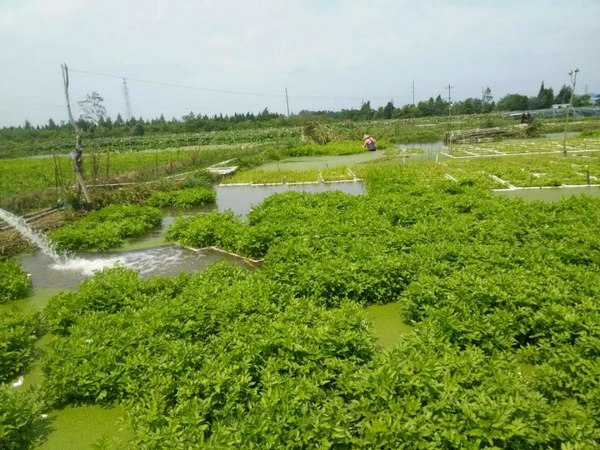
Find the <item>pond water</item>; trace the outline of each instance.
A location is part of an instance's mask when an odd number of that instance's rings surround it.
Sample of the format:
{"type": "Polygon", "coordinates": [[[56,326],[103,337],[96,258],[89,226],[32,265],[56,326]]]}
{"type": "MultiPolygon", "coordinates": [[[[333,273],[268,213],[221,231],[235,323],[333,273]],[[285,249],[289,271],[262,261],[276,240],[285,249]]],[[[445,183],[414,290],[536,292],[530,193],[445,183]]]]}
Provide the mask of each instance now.
{"type": "Polygon", "coordinates": [[[412,332],[414,328],[404,322],[403,305],[399,302],[394,302],[383,305],[370,305],[365,308],[365,314],[373,328],[373,333],[379,346],[384,349],[388,350],[393,348],[402,340],[404,336],[412,332]]]}
{"type": "Polygon", "coordinates": [[[444,150],[448,149],[442,141],[435,141],[437,142],[424,143],[402,144],[397,144],[397,148],[401,150],[401,152],[398,156],[402,157],[405,164],[410,162],[421,161],[436,160],[444,150]],[[422,151],[415,152],[418,148],[422,151]]]}
{"type": "Polygon", "coordinates": [[[316,193],[331,191],[340,191],[349,194],[356,195],[360,195],[365,193],[364,183],[360,181],[354,182],[327,183],[303,184],[284,184],[260,186],[246,186],[224,185],[215,187],[217,196],[216,202],[218,210],[222,212],[229,210],[242,217],[248,214],[251,210],[253,206],[258,204],[271,195],[277,193],[281,193],[290,191],[316,193]]]}
{"type": "Polygon", "coordinates": [[[319,156],[295,157],[289,158],[279,161],[265,164],[259,167],[262,170],[268,171],[289,170],[293,170],[297,171],[313,169],[322,169],[340,167],[363,164],[385,157],[384,151],[379,151],[365,152],[349,155],[319,156]]]}
{"type": "Polygon", "coordinates": [[[133,438],[133,432],[126,422],[124,409],[120,406],[111,407],[91,406],[67,407],[49,414],[47,429],[42,441],[36,448],[42,450],[80,450],[95,448],[127,448],[127,442],[133,438]]]}
{"type": "MultiPolygon", "coordinates": [[[[564,132],[560,133],[549,133],[544,135],[545,138],[552,139],[561,139],[565,136],[564,132]]],[[[568,138],[580,135],[580,132],[576,131],[575,132],[571,131],[566,133],[566,137],[568,138]]]]}
{"type": "Polygon", "coordinates": [[[504,196],[510,198],[523,198],[526,202],[539,201],[557,201],[563,198],[568,198],[573,196],[582,195],[600,198],[600,185],[596,186],[561,187],[551,188],[542,188],[507,190],[494,190],[493,194],[504,196]]]}

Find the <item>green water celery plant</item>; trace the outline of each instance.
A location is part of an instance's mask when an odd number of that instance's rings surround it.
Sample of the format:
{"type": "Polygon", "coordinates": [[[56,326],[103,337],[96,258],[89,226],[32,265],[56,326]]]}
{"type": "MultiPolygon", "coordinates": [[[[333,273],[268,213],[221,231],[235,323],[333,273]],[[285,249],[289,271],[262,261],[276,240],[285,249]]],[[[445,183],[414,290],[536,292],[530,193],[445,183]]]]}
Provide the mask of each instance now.
{"type": "Polygon", "coordinates": [[[26,391],[16,390],[8,386],[0,385],[0,448],[8,450],[19,450],[29,448],[35,443],[42,424],[41,413],[42,412],[43,402],[38,392],[30,390],[26,391]]]}
{"type": "Polygon", "coordinates": [[[13,260],[0,260],[0,303],[2,303],[24,297],[28,293],[30,286],[29,276],[24,272],[19,263],[13,260]]]}
{"type": "Polygon", "coordinates": [[[112,205],[90,213],[77,221],[50,233],[51,238],[59,250],[66,250],[101,251],[118,247],[123,244],[125,239],[142,236],[142,235],[160,224],[162,216],[160,209],[146,206],[132,205],[112,205]]]}
{"type": "Polygon", "coordinates": [[[0,383],[8,382],[14,380],[26,371],[34,359],[34,345],[41,331],[41,324],[38,314],[33,314],[22,313],[15,310],[5,310],[0,317],[0,383]]]}
{"type": "Polygon", "coordinates": [[[147,201],[147,204],[154,207],[166,207],[189,208],[191,207],[215,203],[216,199],[216,195],[215,190],[199,187],[161,192],[154,192],[147,201]]]}
{"type": "Polygon", "coordinates": [[[219,263],[200,274],[145,280],[126,268],[110,269],[83,283],[78,291],[55,296],[44,312],[48,327],[57,337],[44,359],[45,393],[53,405],[125,403],[135,435],[132,446],[143,448],[479,448],[594,448],[600,440],[598,356],[600,310],[595,300],[600,289],[599,199],[574,198],[550,204],[522,202],[491,196],[479,177],[463,174],[456,182],[445,178],[446,166],[372,166],[364,169],[369,195],[352,196],[337,192],[314,194],[292,192],[271,196],[242,220],[229,213],[213,213],[175,221],[168,236],[190,246],[218,245],[245,255],[264,258],[263,269],[252,272],[219,263]],[[398,301],[412,327],[391,351],[379,351],[360,305],[398,301]]]}

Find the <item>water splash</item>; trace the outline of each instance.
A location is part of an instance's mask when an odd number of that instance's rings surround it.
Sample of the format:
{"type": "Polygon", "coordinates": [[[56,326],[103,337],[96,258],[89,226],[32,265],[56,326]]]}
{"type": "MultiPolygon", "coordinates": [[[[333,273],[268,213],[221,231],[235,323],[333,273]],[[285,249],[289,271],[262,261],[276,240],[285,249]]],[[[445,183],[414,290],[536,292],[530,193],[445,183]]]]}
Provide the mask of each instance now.
{"type": "Polygon", "coordinates": [[[0,218],[14,228],[27,240],[36,246],[45,254],[52,258],[56,263],[60,263],[63,259],[63,255],[59,254],[54,246],[43,233],[38,232],[29,226],[23,218],[0,208],[0,218]]]}
{"type": "Polygon", "coordinates": [[[113,267],[118,265],[127,266],[121,257],[112,257],[88,259],[79,257],[63,258],[52,265],[52,269],[59,271],[64,271],[77,272],[87,276],[91,276],[96,272],[108,267],[113,267]]]}

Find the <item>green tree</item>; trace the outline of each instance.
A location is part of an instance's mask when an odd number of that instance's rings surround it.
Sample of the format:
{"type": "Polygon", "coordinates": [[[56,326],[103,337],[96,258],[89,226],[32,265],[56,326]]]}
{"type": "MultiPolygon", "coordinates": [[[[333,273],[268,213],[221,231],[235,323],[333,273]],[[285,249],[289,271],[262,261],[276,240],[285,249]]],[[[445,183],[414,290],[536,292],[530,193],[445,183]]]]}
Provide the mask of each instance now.
{"type": "Polygon", "coordinates": [[[144,135],[145,131],[144,127],[143,127],[142,123],[138,122],[131,128],[130,134],[133,136],[140,136],[144,135]]]}
{"type": "Polygon", "coordinates": [[[383,118],[386,119],[391,119],[394,111],[394,105],[392,101],[390,100],[385,106],[383,109],[383,118]]]}
{"type": "Polygon", "coordinates": [[[572,88],[567,86],[568,85],[563,85],[560,90],[556,97],[554,98],[554,102],[557,104],[565,104],[570,102],[570,100],[572,92],[572,88]]]}
{"type": "Polygon", "coordinates": [[[543,80],[540,89],[538,93],[537,98],[532,98],[530,101],[530,108],[532,109],[545,108],[549,108],[553,105],[554,97],[553,88],[545,88],[543,80]]]}
{"type": "Polygon", "coordinates": [[[447,114],[450,104],[444,100],[442,99],[441,95],[438,95],[435,100],[434,105],[433,115],[443,115],[447,114]]]}
{"type": "Polygon", "coordinates": [[[484,113],[488,113],[492,111],[495,107],[495,105],[490,87],[489,86],[483,91],[482,96],[482,108],[481,112],[484,113]]]}
{"type": "Polygon", "coordinates": [[[369,120],[373,118],[375,111],[371,108],[370,101],[368,101],[363,103],[360,109],[359,114],[361,119],[369,120]]]}
{"type": "Polygon", "coordinates": [[[527,96],[518,94],[508,94],[501,99],[500,99],[497,105],[498,110],[504,111],[508,111],[525,110],[529,109],[529,100],[527,96]]]}
{"type": "Polygon", "coordinates": [[[579,96],[575,95],[573,97],[573,106],[578,107],[591,105],[590,98],[590,96],[586,94],[587,95],[583,95],[579,96]]]}
{"type": "Polygon", "coordinates": [[[183,116],[182,117],[182,121],[185,122],[192,122],[196,117],[192,110],[191,112],[183,116]]]}

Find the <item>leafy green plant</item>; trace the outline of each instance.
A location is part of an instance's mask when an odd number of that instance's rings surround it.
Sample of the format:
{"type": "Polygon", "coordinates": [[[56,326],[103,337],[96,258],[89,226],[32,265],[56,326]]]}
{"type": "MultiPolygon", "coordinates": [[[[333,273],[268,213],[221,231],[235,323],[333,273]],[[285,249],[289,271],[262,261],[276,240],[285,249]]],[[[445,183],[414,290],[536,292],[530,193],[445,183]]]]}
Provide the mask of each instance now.
{"type": "Polygon", "coordinates": [[[110,249],[122,245],[125,239],[140,236],[160,224],[162,214],[160,210],[156,208],[133,205],[111,205],[100,210],[92,212],[73,223],[51,232],[50,236],[59,250],[76,250],[99,251],[110,249]]]}
{"type": "MultiPolygon", "coordinates": [[[[145,280],[127,269],[112,269],[51,300],[43,315],[57,338],[44,358],[45,390],[52,405],[125,402],[135,434],[134,445],[150,448],[287,448],[595,448],[600,438],[597,365],[600,311],[596,300],[600,285],[599,199],[580,197],[550,203],[514,201],[489,194],[485,178],[473,175],[480,167],[463,173],[452,161],[446,165],[376,165],[363,168],[369,194],[355,197],[338,192],[315,194],[292,192],[271,196],[253,209],[244,221],[230,213],[213,213],[176,221],[166,234],[183,244],[198,247],[215,245],[249,256],[265,258],[261,270],[251,271],[225,264],[212,265],[202,274],[145,280]],[[397,301],[412,332],[401,334],[394,349],[377,351],[361,305],[397,301]]],[[[518,173],[505,163],[494,163],[501,174],[518,173]]]]}
{"type": "Polygon", "coordinates": [[[12,260],[0,260],[0,303],[2,303],[26,296],[30,287],[30,283],[28,274],[24,272],[19,263],[12,260]]]}
{"type": "Polygon", "coordinates": [[[213,203],[216,201],[216,194],[214,190],[203,188],[189,188],[187,189],[183,189],[165,192],[156,192],[151,195],[147,202],[148,205],[156,207],[164,207],[171,206],[181,208],[186,208],[213,203]]]}
{"type": "Polygon", "coordinates": [[[9,381],[15,378],[26,370],[34,359],[34,344],[38,337],[40,330],[39,316],[6,310],[0,317],[0,383],[9,381]]]}
{"type": "Polygon", "coordinates": [[[7,450],[17,450],[27,448],[35,442],[37,437],[38,427],[41,421],[40,414],[42,410],[42,402],[37,392],[15,390],[7,386],[0,385],[0,447],[7,450]]]}

